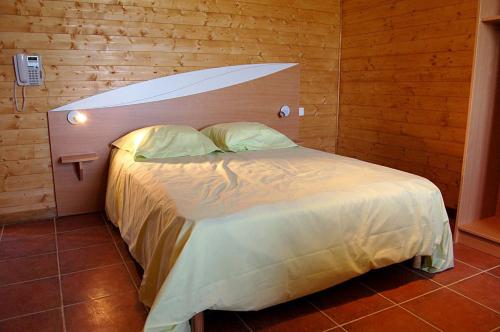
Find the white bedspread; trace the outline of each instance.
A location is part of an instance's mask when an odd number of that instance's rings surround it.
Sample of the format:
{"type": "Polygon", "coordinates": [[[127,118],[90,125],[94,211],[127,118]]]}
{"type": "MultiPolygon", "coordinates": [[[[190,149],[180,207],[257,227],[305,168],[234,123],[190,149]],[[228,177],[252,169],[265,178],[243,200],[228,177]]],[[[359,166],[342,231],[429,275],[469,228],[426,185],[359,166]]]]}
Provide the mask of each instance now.
{"type": "Polygon", "coordinates": [[[425,178],[357,160],[300,147],[277,150],[212,154],[207,156],[174,158],[150,162],[134,162],[129,152],[114,150],[110,167],[106,204],[107,216],[118,226],[133,255],[145,269],[141,290],[141,300],[151,308],[144,331],[188,330],[188,321],[193,315],[206,309],[237,310],[256,310],[297,298],[327,288],[373,269],[409,259],[417,255],[429,256],[421,268],[431,272],[440,271],[453,266],[451,234],[443,201],[438,188],[425,178]]]}

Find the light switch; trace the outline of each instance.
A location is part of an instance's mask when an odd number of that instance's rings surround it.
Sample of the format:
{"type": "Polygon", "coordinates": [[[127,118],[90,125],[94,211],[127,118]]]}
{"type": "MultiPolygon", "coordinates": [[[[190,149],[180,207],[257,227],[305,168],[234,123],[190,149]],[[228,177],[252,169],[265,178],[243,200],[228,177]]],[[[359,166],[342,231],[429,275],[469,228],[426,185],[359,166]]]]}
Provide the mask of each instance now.
{"type": "Polygon", "coordinates": [[[299,115],[300,117],[304,116],[304,107],[299,107],[299,115]]]}

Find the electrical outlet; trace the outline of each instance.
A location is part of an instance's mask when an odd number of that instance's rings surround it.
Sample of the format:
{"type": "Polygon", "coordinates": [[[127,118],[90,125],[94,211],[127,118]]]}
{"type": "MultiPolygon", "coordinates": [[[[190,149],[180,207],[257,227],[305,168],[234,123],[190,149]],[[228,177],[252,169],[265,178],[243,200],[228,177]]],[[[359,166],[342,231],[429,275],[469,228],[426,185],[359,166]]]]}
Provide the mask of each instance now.
{"type": "Polygon", "coordinates": [[[304,111],[305,113],[304,108],[305,107],[299,107],[299,115],[300,117],[304,116],[304,111]]]}

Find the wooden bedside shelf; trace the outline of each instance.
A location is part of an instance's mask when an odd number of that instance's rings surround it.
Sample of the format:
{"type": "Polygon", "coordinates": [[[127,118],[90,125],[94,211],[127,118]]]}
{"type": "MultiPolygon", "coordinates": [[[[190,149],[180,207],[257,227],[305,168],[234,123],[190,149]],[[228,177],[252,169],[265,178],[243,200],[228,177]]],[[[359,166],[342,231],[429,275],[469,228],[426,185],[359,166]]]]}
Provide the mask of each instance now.
{"type": "Polygon", "coordinates": [[[99,159],[97,153],[82,153],[80,154],[64,155],[60,157],[60,161],[62,164],[66,164],[73,163],[76,165],[77,169],[77,174],[80,181],[84,180],[83,179],[83,162],[87,162],[99,159]]]}
{"type": "Polygon", "coordinates": [[[500,15],[494,15],[496,16],[491,16],[482,18],[481,21],[484,23],[496,24],[500,25],[500,15]]]}

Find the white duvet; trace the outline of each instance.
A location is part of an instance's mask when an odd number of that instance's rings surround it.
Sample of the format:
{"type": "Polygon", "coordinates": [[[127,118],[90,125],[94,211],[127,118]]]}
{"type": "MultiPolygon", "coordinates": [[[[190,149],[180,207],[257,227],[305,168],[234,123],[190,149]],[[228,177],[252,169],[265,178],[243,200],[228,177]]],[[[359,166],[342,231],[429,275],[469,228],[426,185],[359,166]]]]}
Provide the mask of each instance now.
{"type": "Polygon", "coordinates": [[[453,266],[451,234],[443,201],[438,188],[425,178],[377,165],[301,147],[287,149],[233,153],[215,153],[207,156],[166,159],[153,162],[135,162],[129,152],[114,150],[110,167],[106,203],[107,216],[117,225],[132,254],[144,268],[145,273],[141,288],[141,300],[151,308],[144,331],[189,331],[188,321],[195,314],[207,309],[236,310],[256,310],[284,302],[327,288],[373,269],[409,259],[417,255],[426,256],[422,268],[430,272],[437,272],[453,266]]]}

